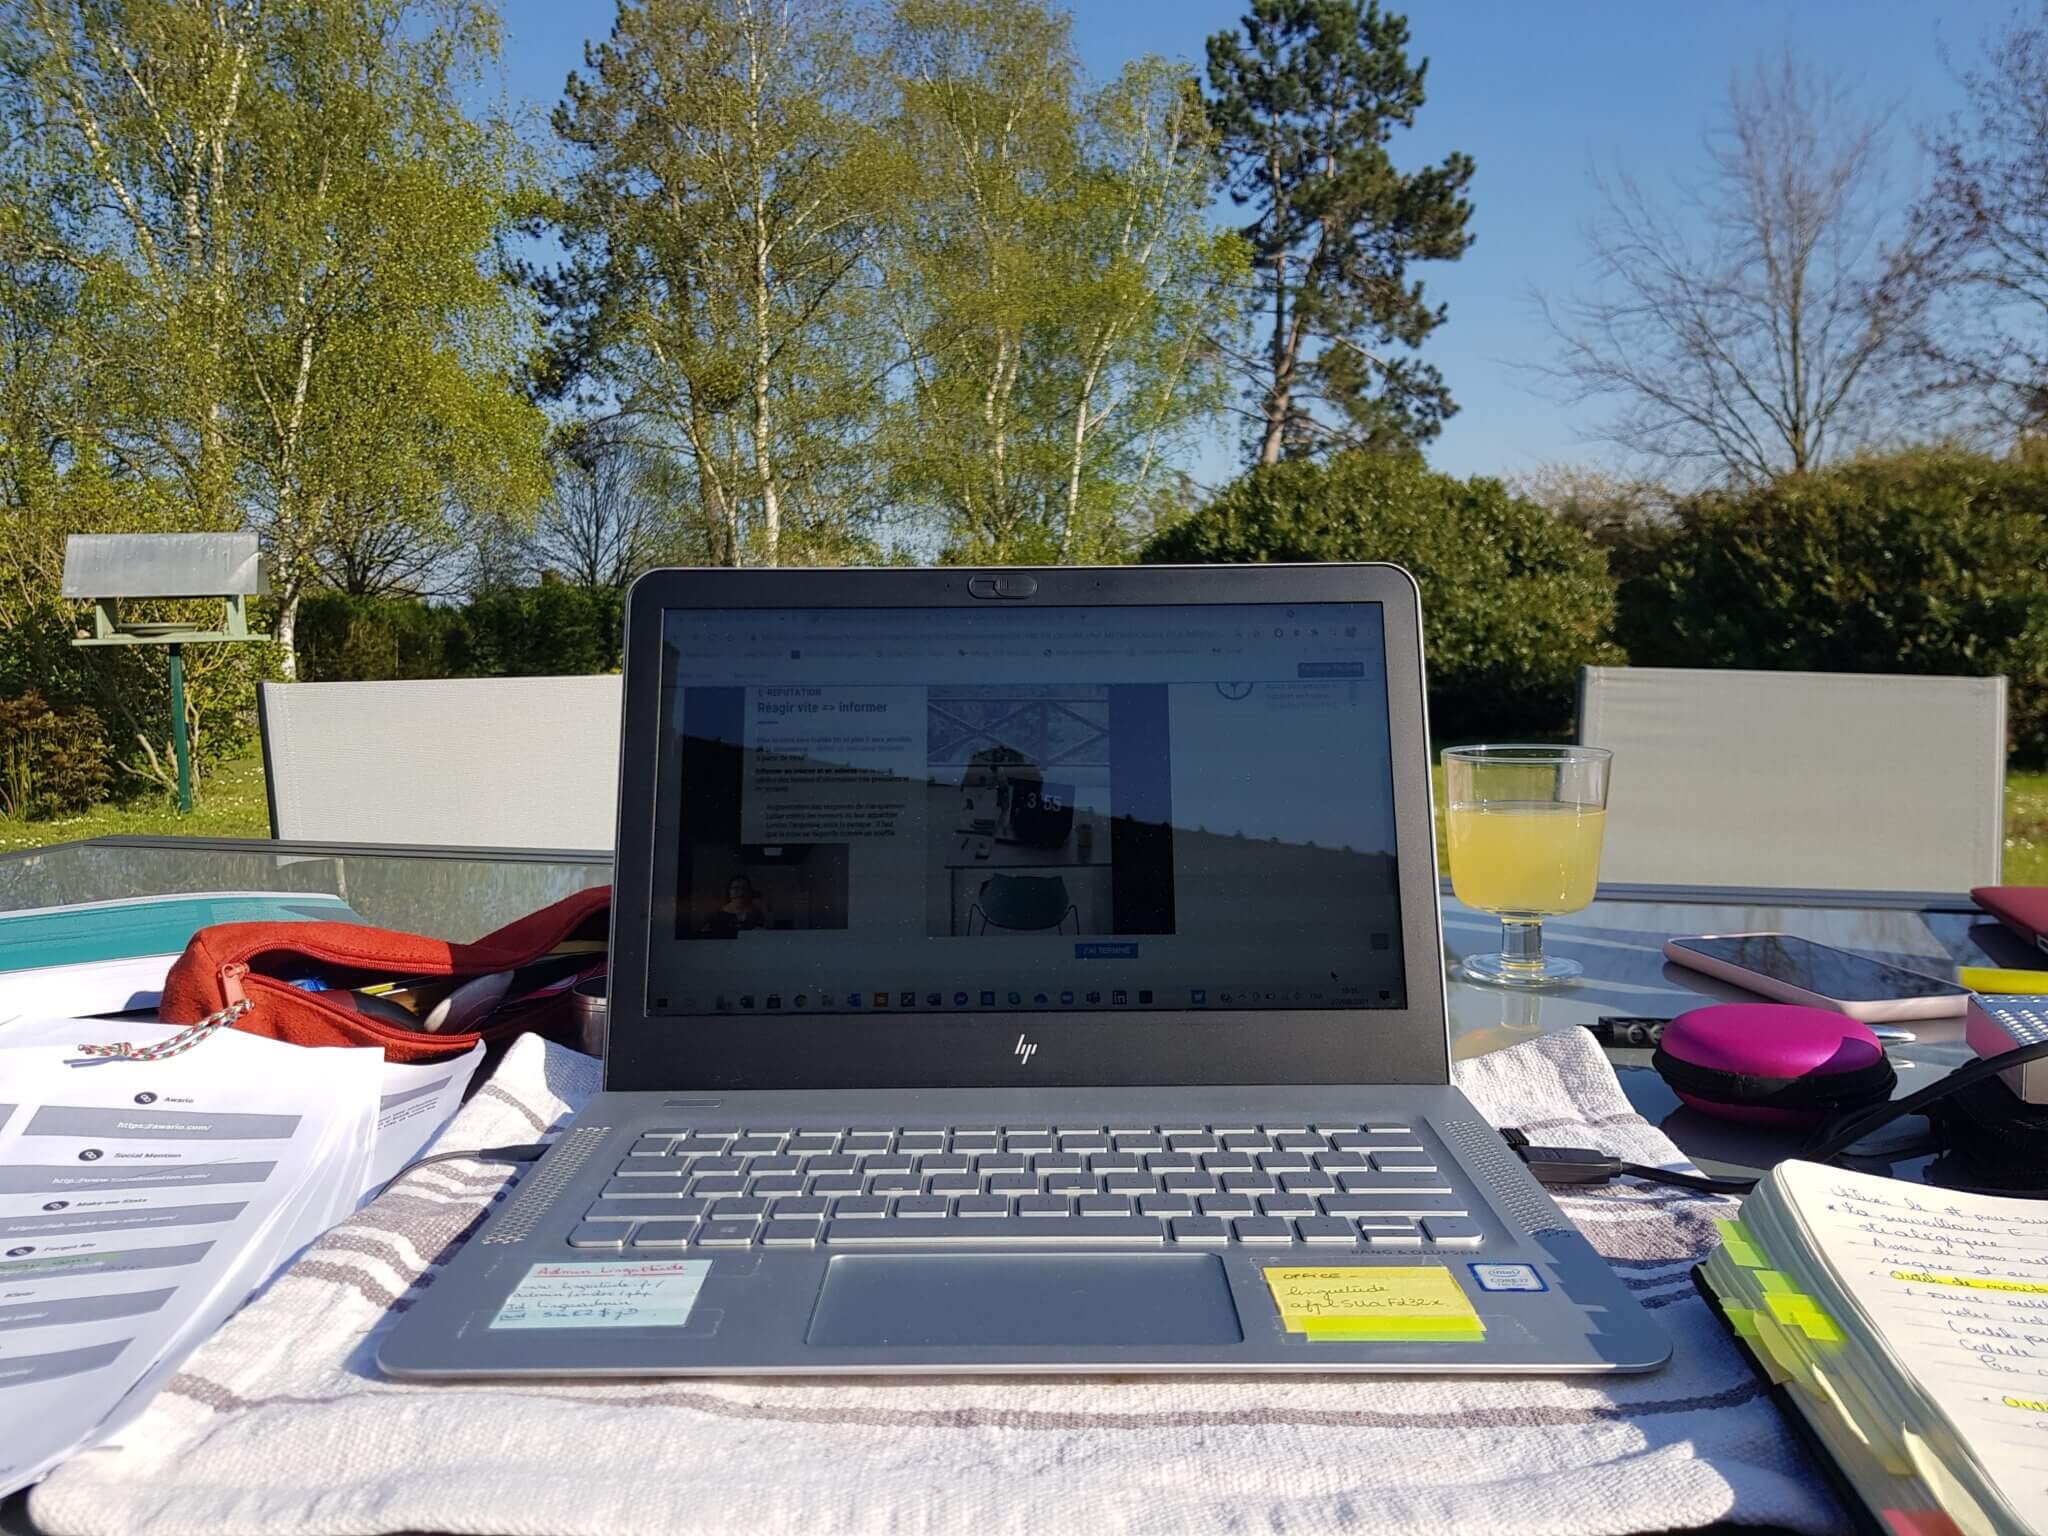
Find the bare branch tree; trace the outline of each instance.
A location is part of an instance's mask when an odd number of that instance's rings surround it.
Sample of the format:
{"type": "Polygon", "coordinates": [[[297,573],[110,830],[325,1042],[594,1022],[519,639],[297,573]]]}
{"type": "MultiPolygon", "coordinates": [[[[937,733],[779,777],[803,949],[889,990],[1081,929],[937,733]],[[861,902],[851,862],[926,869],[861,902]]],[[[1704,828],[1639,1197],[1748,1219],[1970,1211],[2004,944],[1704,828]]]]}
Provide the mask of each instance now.
{"type": "Polygon", "coordinates": [[[1878,435],[1885,427],[1904,315],[1877,297],[1887,273],[1886,142],[1877,116],[1860,111],[1840,82],[1784,56],[1731,80],[1724,119],[1704,139],[1709,170],[1700,182],[1680,186],[1675,209],[1625,173],[1595,178],[1606,210],[1586,231],[1595,284],[1589,294],[1554,303],[1538,297],[1560,345],[1558,360],[1537,371],[1560,384],[1571,402],[1610,401],[1614,410],[1599,435],[1671,474],[1745,482],[1815,466],[1878,435]]]}
{"type": "Polygon", "coordinates": [[[554,451],[551,494],[536,518],[530,556],[534,567],[552,570],[569,583],[586,588],[621,587],[654,562],[663,539],[663,513],[651,486],[645,452],[630,440],[598,430],[581,432],[554,451]]]}
{"type": "Polygon", "coordinates": [[[1911,351],[1922,401],[1948,408],[1958,428],[1986,427],[2024,439],[2037,438],[2048,424],[2048,334],[2041,322],[2048,305],[2048,4],[2029,21],[2016,13],[2003,33],[1986,39],[1980,66],[1958,73],[1968,105],[1927,139],[1933,182],[1912,214],[1906,258],[1887,285],[1886,297],[1909,324],[1911,351]]]}

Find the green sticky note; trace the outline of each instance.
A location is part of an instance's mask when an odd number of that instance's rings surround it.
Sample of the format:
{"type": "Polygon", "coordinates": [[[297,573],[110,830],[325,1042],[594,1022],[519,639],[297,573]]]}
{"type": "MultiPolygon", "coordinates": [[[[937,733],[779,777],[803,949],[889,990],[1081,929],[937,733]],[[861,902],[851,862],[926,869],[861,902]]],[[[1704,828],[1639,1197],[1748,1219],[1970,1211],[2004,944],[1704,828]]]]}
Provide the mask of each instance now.
{"type": "Polygon", "coordinates": [[[1763,1254],[1740,1221],[1715,1219],[1723,1247],[1734,1261],[1745,1268],[1761,1270],[1767,1266],[1763,1254]]]}

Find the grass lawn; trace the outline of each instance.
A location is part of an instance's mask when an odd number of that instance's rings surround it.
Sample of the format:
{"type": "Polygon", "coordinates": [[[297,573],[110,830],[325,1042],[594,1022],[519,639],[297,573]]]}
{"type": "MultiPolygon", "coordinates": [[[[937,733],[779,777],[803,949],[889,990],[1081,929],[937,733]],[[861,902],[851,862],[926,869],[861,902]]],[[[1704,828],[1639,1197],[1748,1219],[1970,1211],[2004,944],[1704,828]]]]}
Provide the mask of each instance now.
{"type": "MultiPolygon", "coordinates": [[[[251,757],[222,765],[204,781],[193,815],[181,818],[166,797],[148,795],[121,804],[100,806],[82,815],[56,820],[24,823],[0,819],[0,854],[55,842],[114,835],[179,835],[262,838],[268,836],[268,817],[260,758],[251,757]]],[[[2004,878],[2008,884],[2048,884],[2048,772],[2009,772],[2006,787],[2006,844],[2004,878]]],[[[1440,764],[1431,768],[1440,852],[1442,833],[1442,780],[1440,764]]]]}
{"type": "Polygon", "coordinates": [[[81,815],[29,822],[0,819],[0,854],[42,845],[105,836],[173,835],[266,838],[270,831],[261,759],[254,756],[222,764],[207,776],[196,792],[193,814],[180,817],[173,798],[152,792],[124,802],[100,805],[81,815]]]}

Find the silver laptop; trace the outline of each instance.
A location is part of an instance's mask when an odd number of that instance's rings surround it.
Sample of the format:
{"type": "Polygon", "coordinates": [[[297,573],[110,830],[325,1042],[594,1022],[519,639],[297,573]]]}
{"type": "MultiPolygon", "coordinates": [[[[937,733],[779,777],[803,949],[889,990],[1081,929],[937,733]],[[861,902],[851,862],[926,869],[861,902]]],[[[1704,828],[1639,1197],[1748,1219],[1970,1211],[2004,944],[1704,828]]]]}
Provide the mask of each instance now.
{"type": "Polygon", "coordinates": [[[658,572],[637,582],[628,601],[622,772],[604,1088],[384,1339],[378,1363],[398,1378],[619,1376],[746,1373],[1259,1371],[1576,1372],[1653,1370],[1669,1342],[1471,1105],[1451,1086],[1417,587],[1394,566],[658,572]]]}

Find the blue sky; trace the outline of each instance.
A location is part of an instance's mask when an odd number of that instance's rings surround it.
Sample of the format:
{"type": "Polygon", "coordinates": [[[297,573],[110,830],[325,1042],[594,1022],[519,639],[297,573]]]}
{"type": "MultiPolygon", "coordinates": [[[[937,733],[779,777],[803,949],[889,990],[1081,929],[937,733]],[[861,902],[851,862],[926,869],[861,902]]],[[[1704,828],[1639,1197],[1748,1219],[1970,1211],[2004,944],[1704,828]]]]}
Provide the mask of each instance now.
{"type": "MultiPolygon", "coordinates": [[[[1459,474],[1512,474],[1552,461],[1604,462],[1611,452],[1587,438],[1592,408],[1557,404],[1519,364],[1541,363],[1551,355],[1550,335],[1530,302],[1532,289],[1566,296],[1583,283],[1582,227],[1596,208],[1588,168],[1620,163],[1652,183],[1695,172],[1701,163],[1701,138],[1724,99],[1731,73],[1782,47],[1840,74],[1873,108],[1888,109],[1900,195],[1918,176],[1917,129],[1959,105],[1946,51],[1965,64],[2008,13],[2001,0],[1946,5],[1889,0],[1634,0],[1553,0],[1544,6],[1500,0],[1412,0],[1407,9],[1415,54],[1429,58],[1428,103],[1392,149],[1398,165],[1414,167],[1459,148],[1474,157],[1474,246],[1460,262],[1416,269],[1450,315],[1426,348],[1462,408],[1428,453],[1435,466],[1459,474]]],[[[1127,59],[1150,52],[1201,64],[1206,36],[1238,22],[1243,0],[1085,0],[1070,7],[1079,54],[1092,77],[1109,79],[1127,59]]],[[[614,11],[594,0],[500,0],[505,29],[504,86],[513,103],[530,103],[543,123],[587,37],[607,33],[614,11]]],[[[1227,477],[1236,465],[1235,441],[1218,440],[1188,465],[1206,482],[1227,477]]]]}

